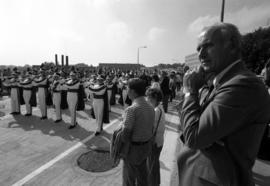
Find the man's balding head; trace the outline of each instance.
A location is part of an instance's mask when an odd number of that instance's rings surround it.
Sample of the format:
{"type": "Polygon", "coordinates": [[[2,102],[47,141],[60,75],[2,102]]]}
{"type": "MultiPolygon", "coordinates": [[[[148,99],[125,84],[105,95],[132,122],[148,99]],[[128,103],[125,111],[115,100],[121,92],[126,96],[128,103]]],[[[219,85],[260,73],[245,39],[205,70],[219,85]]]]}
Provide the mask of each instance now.
{"type": "Polygon", "coordinates": [[[199,36],[197,50],[199,54],[199,58],[202,66],[206,72],[212,72],[217,74],[233,62],[241,57],[241,36],[236,26],[232,24],[226,23],[220,23],[204,28],[199,36]]]}

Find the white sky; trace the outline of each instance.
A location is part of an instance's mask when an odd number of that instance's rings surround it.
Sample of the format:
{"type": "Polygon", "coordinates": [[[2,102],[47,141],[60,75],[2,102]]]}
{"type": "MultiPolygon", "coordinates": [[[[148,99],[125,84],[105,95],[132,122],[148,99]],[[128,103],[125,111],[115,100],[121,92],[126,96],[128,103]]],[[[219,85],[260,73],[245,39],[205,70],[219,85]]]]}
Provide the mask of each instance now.
{"type": "MultiPolygon", "coordinates": [[[[101,62],[106,63],[136,63],[137,59],[137,48],[141,46],[147,46],[147,48],[140,49],[140,63],[149,66],[161,63],[165,63],[184,62],[184,57],[194,52],[196,47],[196,38],[198,33],[203,26],[219,21],[221,4],[221,0],[0,0],[0,65],[10,65],[39,64],[45,61],[54,61],[54,54],[59,54],[58,60],[60,61],[60,54],[68,55],[71,64],[80,63],[96,65],[101,62]]],[[[239,26],[241,32],[244,33],[252,31],[260,26],[265,26],[270,20],[270,0],[226,0],[225,17],[225,22],[231,22],[239,26]]]]}

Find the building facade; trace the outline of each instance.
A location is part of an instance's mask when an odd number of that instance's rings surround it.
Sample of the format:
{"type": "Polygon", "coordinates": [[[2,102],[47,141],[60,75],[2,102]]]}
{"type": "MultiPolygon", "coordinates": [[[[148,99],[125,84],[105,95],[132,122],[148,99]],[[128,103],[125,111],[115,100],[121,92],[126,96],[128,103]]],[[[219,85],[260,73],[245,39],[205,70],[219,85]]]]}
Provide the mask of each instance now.
{"type": "Polygon", "coordinates": [[[113,69],[118,70],[118,69],[122,71],[139,70],[143,67],[144,67],[144,66],[140,64],[126,63],[99,63],[99,68],[102,69],[113,69]]]}
{"type": "Polygon", "coordinates": [[[192,69],[199,65],[200,64],[198,56],[198,53],[195,53],[185,56],[185,64],[191,68],[189,69],[192,69]]]}

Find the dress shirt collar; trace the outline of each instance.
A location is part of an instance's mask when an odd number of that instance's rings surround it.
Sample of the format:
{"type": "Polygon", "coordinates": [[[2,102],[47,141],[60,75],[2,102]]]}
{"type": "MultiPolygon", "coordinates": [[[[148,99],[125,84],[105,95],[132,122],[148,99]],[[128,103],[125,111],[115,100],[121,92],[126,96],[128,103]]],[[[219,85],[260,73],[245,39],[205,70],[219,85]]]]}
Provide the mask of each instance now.
{"type": "Polygon", "coordinates": [[[241,59],[239,59],[237,60],[228,66],[224,69],[218,74],[217,74],[213,80],[213,84],[215,88],[219,83],[219,82],[221,79],[232,67],[241,62],[241,59]]]}

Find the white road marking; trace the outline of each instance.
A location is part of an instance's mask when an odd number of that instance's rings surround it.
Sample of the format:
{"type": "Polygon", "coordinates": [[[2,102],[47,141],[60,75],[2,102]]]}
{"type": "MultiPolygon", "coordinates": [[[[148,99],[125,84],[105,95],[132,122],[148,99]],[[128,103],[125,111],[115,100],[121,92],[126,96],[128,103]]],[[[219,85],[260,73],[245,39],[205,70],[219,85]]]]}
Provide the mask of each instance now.
{"type": "MultiPolygon", "coordinates": [[[[94,137],[94,133],[83,140],[79,142],[73,146],[56,157],[31,173],[26,176],[22,179],[12,185],[13,186],[21,186],[41,173],[52,166],[53,165],[60,160],[64,158],[71,153],[83,145],[92,138],[94,137]]],[[[108,128],[120,120],[118,119],[114,119],[111,123],[105,126],[104,129],[106,129],[108,128]]]]}

